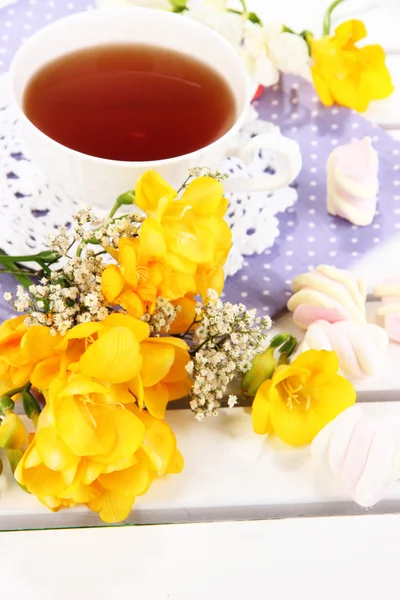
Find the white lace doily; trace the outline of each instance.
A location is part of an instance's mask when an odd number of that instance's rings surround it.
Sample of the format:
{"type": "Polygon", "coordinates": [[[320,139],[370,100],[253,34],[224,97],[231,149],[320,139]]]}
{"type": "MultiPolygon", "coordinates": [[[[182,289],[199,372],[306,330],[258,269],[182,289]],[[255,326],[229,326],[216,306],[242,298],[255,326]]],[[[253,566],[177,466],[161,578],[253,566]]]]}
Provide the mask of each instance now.
{"type": "MultiPolygon", "coordinates": [[[[17,114],[11,102],[8,76],[4,75],[0,77],[0,171],[2,175],[0,181],[0,248],[6,253],[16,255],[27,254],[43,250],[47,245],[48,234],[51,230],[69,222],[78,205],[69,198],[55,197],[48,188],[45,175],[37,165],[29,159],[29,154],[19,134],[19,126],[17,114]]],[[[295,188],[286,187],[278,191],[252,194],[230,194],[227,220],[233,232],[233,246],[226,268],[227,275],[234,275],[243,265],[243,256],[262,253],[273,244],[279,233],[279,223],[276,215],[294,204],[298,198],[295,188]]],[[[247,168],[238,158],[230,157],[225,160],[221,170],[235,176],[251,175],[257,176],[269,169],[274,169],[273,159],[264,152],[247,168]]],[[[270,128],[270,125],[257,119],[257,114],[253,108],[242,132],[243,141],[270,128]]]]}

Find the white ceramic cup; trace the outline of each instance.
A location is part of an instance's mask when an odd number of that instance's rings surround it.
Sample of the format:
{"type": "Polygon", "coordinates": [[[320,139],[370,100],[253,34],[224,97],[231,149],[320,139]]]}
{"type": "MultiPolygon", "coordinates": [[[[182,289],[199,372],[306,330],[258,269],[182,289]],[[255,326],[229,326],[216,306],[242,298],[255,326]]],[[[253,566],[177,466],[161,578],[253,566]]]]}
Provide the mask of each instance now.
{"type": "Polygon", "coordinates": [[[274,129],[269,133],[263,133],[253,138],[239,150],[236,146],[238,142],[238,133],[244,122],[250,105],[253,89],[243,63],[236,51],[227,41],[210,29],[188,18],[164,11],[138,7],[116,8],[94,10],[75,14],[52,23],[28,39],[15,55],[10,69],[13,94],[22,117],[23,135],[33,159],[46,173],[52,190],[62,197],[68,196],[83,205],[111,206],[118,195],[133,188],[138,177],[148,169],[156,169],[171,185],[178,186],[186,179],[190,167],[209,167],[214,170],[218,169],[226,155],[236,155],[249,162],[259,149],[266,149],[274,154],[278,167],[276,174],[253,178],[230,178],[225,183],[226,191],[245,191],[250,192],[275,189],[286,186],[294,180],[301,168],[301,155],[297,143],[283,136],[274,129]],[[185,155],[154,161],[119,161],[90,156],[66,147],[50,138],[33,125],[23,113],[23,99],[26,86],[36,71],[50,61],[71,52],[92,46],[113,43],[144,43],[171,48],[201,60],[214,68],[226,78],[236,98],[237,112],[235,123],[224,135],[207,146],[185,155]]]}

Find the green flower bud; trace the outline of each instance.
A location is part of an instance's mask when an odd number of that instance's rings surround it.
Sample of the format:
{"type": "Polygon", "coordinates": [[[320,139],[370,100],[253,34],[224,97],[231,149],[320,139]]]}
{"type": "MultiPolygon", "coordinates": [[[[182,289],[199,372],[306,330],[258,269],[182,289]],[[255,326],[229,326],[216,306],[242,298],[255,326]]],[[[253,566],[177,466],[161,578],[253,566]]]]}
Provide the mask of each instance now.
{"type": "Polygon", "coordinates": [[[30,419],[35,420],[39,415],[41,411],[40,405],[32,394],[28,390],[23,390],[21,395],[22,397],[22,402],[25,413],[30,419]]]}
{"type": "Polygon", "coordinates": [[[274,346],[269,346],[267,350],[257,356],[253,359],[251,368],[244,376],[242,380],[242,387],[243,393],[247,396],[254,397],[258,389],[264,381],[270,379],[276,368],[276,361],[274,355],[274,346]]]}
{"type": "Polygon", "coordinates": [[[0,414],[1,414],[5,415],[7,411],[14,410],[15,406],[15,404],[13,400],[8,396],[0,396],[0,414]]]}

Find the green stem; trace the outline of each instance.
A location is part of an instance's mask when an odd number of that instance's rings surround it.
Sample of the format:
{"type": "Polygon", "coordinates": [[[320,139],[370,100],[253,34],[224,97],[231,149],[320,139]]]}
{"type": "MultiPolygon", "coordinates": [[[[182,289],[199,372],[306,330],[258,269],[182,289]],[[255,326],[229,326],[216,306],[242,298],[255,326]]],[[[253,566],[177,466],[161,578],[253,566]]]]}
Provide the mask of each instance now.
{"type": "Polygon", "coordinates": [[[12,398],[12,396],[16,395],[16,394],[20,393],[24,390],[26,383],[25,385],[11,389],[6,392],[5,392],[1,395],[6,396],[12,398]]]}
{"type": "Polygon", "coordinates": [[[135,192],[133,191],[129,191],[125,193],[120,195],[116,200],[109,214],[109,218],[112,218],[122,205],[130,205],[134,204],[135,196],[135,192]]]}
{"type": "Polygon", "coordinates": [[[295,34],[295,31],[288,27],[284,25],[282,29],[282,32],[286,32],[290,33],[295,34]]]}
{"type": "Polygon", "coordinates": [[[3,261],[15,263],[22,262],[35,262],[44,261],[48,263],[56,262],[60,258],[60,254],[57,252],[49,250],[51,251],[44,251],[36,254],[26,255],[14,255],[0,254],[0,262],[4,262],[3,261]]]}
{"type": "MultiPolygon", "coordinates": [[[[187,187],[187,185],[192,176],[190,174],[182,184],[178,190],[177,193],[178,194],[187,187]]],[[[238,14],[242,14],[238,11],[233,11],[233,10],[229,12],[234,12],[238,14]]]]}
{"type": "Polygon", "coordinates": [[[240,3],[243,9],[243,12],[246,13],[247,13],[247,8],[245,0],[240,0],[240,3]]]}
{"type": "Polygon", "coordinates": [[[6,261],[0,254],[0,263],[5,267],[11,271],[17,281],[24,287],[28,290],[32,282],[30,278],[26,275],[24,275],[12,261],[6,261]]]}
{"type": "Polygon", "coordinates": [[[331,19],[332,13],[336,7],[346,0],[334,0],[334,1],[328,8],[324,16],[323,25],[323,35],[329,35],[331,31],[331,19]]]}

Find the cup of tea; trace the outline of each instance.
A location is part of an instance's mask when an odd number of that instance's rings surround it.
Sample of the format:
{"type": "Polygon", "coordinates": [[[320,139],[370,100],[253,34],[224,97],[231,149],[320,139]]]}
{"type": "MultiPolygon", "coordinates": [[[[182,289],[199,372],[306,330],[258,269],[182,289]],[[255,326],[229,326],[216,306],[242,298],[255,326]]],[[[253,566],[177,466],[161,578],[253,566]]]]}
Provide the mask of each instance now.
{"type": "Polygon", "coordinates": [[[164,11],[138,7],[120,7],[77,13],[52,23],[31,37],[16,53],[10,69],[13,95],[21,116],[23,135],[33,159],[44,171],[55,194],[71,197],[83,205],[110,207],[119,194],[133,188],[138,177],[148,169],[154,169],[173,185],[180,185],[187,177],[190,167],[209,167],[216,171],[226,156],[235,154],[249,161],[261,149],[268,149],[280,165],[275,174],[254,178],[231,177],[225,184],[228,191],[256,191],[276,189],[290,184],[302,168],[299,146],[273,129],[254,137],[241,148],[237,148],[239,131],[246,119],[252,96],[252,86],[243,63],[234,48],[214,31],[188,18],[164,11]]]}

